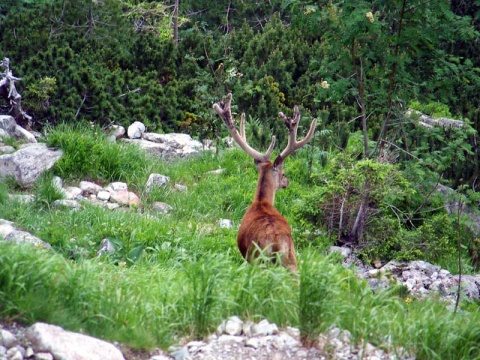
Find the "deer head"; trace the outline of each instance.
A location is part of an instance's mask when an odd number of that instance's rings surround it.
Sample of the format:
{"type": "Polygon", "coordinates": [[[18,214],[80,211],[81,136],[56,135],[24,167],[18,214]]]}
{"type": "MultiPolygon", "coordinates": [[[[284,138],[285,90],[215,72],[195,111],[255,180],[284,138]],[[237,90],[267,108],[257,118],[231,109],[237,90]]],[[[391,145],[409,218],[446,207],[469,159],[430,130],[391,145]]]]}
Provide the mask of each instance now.
{"type": "Polygon", "coordinates": [[[240,227],[237,239],[239,248],[243,256],[250,262],[255,255],[255,250],[259,249],[268,255],[279,255],[283,265],[293,270],[297,269],[293,243],[290,227],[285,219],[273,206],[275,194],[278,189],[288,187],[289,181],[284,174],[283,167],[284,161],[288,156],[308,143],[315,133],[316,119],[312,121],[309,131],[302,141],[297,141],[297,133],[300,117],[299,107],[295,105],[293,119],[280,112],[279,115],[288,129],[288,142],[286,147],[275,159],[273,164],[270,160],[275,144],[275,136],[273,136],[270,145],[265,154],[259,152],[248,145],[245,133],[245,116],[243,112],[240,119],[240,131],[237,131],[231,111],[232,94],[230,92],[224,100],[214,104],[213,108],[225,123],[230,134],[234,140],[247,154],[253,158],[259,172],[259,177],[254,201],[245,214],[240,227]]]}

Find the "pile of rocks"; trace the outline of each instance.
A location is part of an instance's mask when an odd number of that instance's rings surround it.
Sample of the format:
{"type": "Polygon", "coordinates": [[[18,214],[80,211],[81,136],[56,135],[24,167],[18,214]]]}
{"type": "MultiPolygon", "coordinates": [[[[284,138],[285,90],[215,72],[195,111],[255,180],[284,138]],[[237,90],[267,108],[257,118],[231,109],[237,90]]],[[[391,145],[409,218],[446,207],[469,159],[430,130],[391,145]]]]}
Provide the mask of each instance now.
{"type": "Polygon", "coordinates": [[[311,347],[305,347],[300,340],[300,332],[297,328],[289,327],[280,330],[276,325],[265,320],[255,323],[249,321],[245,322],[235,316],[221,323],[216,332],[203,341],[192,341],[171,353],[169,358],[162,355],[158,357],[152,357],[152,360],[166,360],[172,357],[176,360],[196,359],[209,360],[223,359],[227,360],[250,359],[264,360],[279,359],[296,359],[300,360],[321,359],[363,359],[367,360],[396,359],[412,359],[401,349],[389,352],[377,348],[371,344],[367,343],[354,344],[351,335],[348,331],[343,331],[337,327],[333,327],[313,341],[311,347]]]}
{"type": "MultiPolygon", "coordinates": [[[[41,134],[29,132],[17,125],[12,116],[0,115],[0,178],[11,177],[23,188],[31,187],[39,176],[45,171],[51,168],[63,155],[61,150],[48,148],[46,144],[37,142],[37,137],[41,137],[41,134]],[[18,140],[20,144],[17,148],[2,143],[2,138],[12,138],[18,140]]],[[[213,148],[204,146],[201,142],[193,139],[187,134],[172,133],[168,134],[161,134],[145,132],[145,126],[139,122],[134,122],[128,129],[128,138],[125,138],[125,129],[120,126],[112,126],[107,131],[108,138],[112,141],[120,141],[133,144],[145,150],[148,154],[166,159],[183,158],[198,154],[205,150],[213,150],[213,148]]]]}
{"type": "Polygon", "coordinates": [[[136,121],[127,128],[127,136],[125,139],[125,129],[120,126],[114,125],[107,130],[110,141],[120,141],[133,144],[145,150],[148,154],[161,157],[166,159],[179,158],[183,158],[198,154],[204,150],[211,150],[211,148],[196,140],[192,139],[190,135],[177,133],[161,134],[157,133],[147,132],[144,124],[138,121],[136,121]]]}
{"type": "MultiPolygon", "coordinates": [[[[63,199],[54,201],[52,206],[62,206],[72,208],[81,208],[83,202],[86,202],[113,210],[123,207],[127,207],[142,208],[143,205],[141,199],[134,192],[130,191],[127,184],[123,182],[113,182],[103,187],[95,183],[88,181],[80,181],[78,186],[63,186],[63,180],[58,177],[53,177],[53,184],[59,191],[63,195],[63,199]]],[[[165,187],[169,184],[170,178],[164,175],[154,173],[149,176],[146,186],[146,193],[150,192],[154,188],[158,188],[165,187]]],[[[26,203],[34,201],[35,199],[34,195],[28,194],[9,194],[10,200],[26,203]]],[[[153,208],[158,208],[162,213],[174,209],[170,206],[162,203],[154,203],[153,208]]],[[[174,184],[174,189],[181,191],[187,191],[187,187],[181,184],[174,184]]]]}
{"type": "Polygon", "coordinates": [[[354,344],[350,332],[334,327],[318,337],[311,347],[305,347],[300,340],[300,333],[298,329],[289,327],[283,330],[264,319],[258,323],[244,322],[235,316],[221,323],[216,332],[203,341],[191,341],[181,346],[173,346],[167,352],[159,349],[149,352],[135,352],[117,343],[112,344],[96,338],[82,334],[67,331],[57,326],[41,323],[37,323],[27,328],[14,324],[0,324],[0,360],[22,360],[26,359],[45,360],[61,359],[92,360],[186,360],[192,359],[213,360],[234,360],[255,359],[260,360],[285,359],[308,360],[344,359],[354,360],[358,359],[371,360],[415,359],[401,349],[381,350],[369,343],[354,344]]]}
{"type": "Polygon", "coordinates": [[[348,267],[353,266],[358,276],[366,280],[373,289],[385,289],[395,284],[399,284],[404,285],[410,294],[420,298],[432,295],[437,295],[444,300],[455,303],[460,283],[460,297],[467,298],[473,300],[480,300],[480,274],[474,275],[454,275],[439,266],[423,261],[412,261],[408,262],[396,261],[391,261],[384,265],[377,268],[363,264],[356,258],[351,249],[344,247],[332,247],[329,251],[335,251],[341,254],[344,258],[344,265],[348,267]]]}

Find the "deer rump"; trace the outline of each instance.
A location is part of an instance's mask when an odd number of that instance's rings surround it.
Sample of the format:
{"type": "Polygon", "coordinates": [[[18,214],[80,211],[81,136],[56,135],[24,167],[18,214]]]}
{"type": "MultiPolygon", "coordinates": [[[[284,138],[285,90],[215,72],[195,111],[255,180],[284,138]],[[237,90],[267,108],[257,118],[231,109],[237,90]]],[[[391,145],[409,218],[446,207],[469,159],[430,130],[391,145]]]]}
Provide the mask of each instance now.
{"type": "Polygon", "coordinates": [[[266,201],[259,201],[254,203],[247,209],[238,232],[237,241],[238,247],[243,257],[249,262],[256,258],[262,254],[275,262],[279,258],[283,266],[295,270],[297,267],[290,227],[286,220],[281,215],[271,204],[266,201]]]}

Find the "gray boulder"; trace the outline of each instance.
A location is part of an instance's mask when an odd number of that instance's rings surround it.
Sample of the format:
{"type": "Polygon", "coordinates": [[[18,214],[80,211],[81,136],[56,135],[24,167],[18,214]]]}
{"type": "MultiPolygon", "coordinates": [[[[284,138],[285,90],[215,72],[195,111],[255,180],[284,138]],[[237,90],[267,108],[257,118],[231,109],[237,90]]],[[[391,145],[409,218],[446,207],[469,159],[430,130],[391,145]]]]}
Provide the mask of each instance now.
{"type": "Polygon", "coordinates": [[[50,168],[61,158],[63,154],[61,150],[51,150],[43,143],[36,143],[34,144],[28,144],[17,151],[11,154],[0,155],[0,178],[9,177],[13,177],[17,183],[23,187],[30,187],[42,173],[50,168]]]}
{"type": "Polygon", "coordinates": [[[2,130],[0,133],[1,136],[13,137],[16,139],[22,140],[29,143],[36,143],[37,141],[34,135],[17,124],[15,120],[12,116],[6,115],[0,115],[0,130],[2,130]]]}
{"type": "Polygon", "coordinates": [[[120,350],[113,345],[102,340],[89,336],[83,334],[70,332],[65,330],[58,326],[41,323],[35,323],[26,330],[25,335],[28,341],[30,341],[35,352],[47,352],[52,354],[54,359],[61,360],[125,360],[120,350]]]}
{"type": "Polygon", "coordinates": [[[145,131],[145,129],[146,129],[144,124],[138,121],[136,121],[128,127],[127,134],[130,139],[137,139],[142,137],[142,135],[145,131]]]}
{"type": "Polygon", "coordinates": [[[37,247],[41,248],[50,249],[51,245],[26,231],[18,230],[14,229],[4,236],[4,241],[12,242],[19,244],[31,244],[37,247]]]}

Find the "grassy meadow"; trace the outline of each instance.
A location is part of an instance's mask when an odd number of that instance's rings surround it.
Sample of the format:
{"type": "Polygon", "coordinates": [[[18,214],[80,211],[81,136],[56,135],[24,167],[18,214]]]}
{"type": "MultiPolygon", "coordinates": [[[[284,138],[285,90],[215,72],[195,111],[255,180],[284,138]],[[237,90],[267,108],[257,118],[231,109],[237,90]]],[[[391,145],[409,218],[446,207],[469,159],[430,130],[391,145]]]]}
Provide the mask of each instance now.
{"type": "Polygon", "coordinates": [[[310,339],[333,325],[349,330],[356,341],[365,340],[389,350],[399,347],[409,350],[419,359],[480,359],[480,315],[477,304],[462,302],[456,315],[439,299],[420,300],[409,296],[399,287],[374,293],[348,269],[343,268],[338,254],[326,255],[330,239],[307,237],[291,209],[293,204],[309,192],[306,167],[308,149],[303,149],[286,161],[285,170],[291,186],[277,193],[276,206],[291,224],[296,243],[299,268],[298,278],[281,267],[246,264],[236,248],[236,231],[254,195],[257,173],[252,160],[239,150],[208,152],[193,158],[169,162],[147,156],[135,147],[107,142],[99,129],[60,126],[50,131],[45,141],[64,150],[64,157],[28,191],[36,194],[36,200],[29,204],[9,201],[7,194],[24,192],[7,179],[0,186],[0,218],[14,221],[17,227],[28,231],[51,244],[54,251],[0,243],[0,318],[20,321],[26,324],[40,321],[57,324],[69,330],[80,331],[111,341],[118,341],[139,349],[166,348],[183,338],[200,339],[214,331],[223,319],[236,315],[245,320],[267,319],[280,327],[293,326],[300,328],[303,338],[310,339]],[[125,181],[143,200],[143,208],[112,211],[85,203],[80,210],[52,207],[52,202],[60,196],[51,183],[52,174],[62,176],[66,185],[77,185],[83,179],[104,185],[112,181],[125,181]],[[170,177],[169,186],[147,193],[144,189],[150,173],[159,173],[170,177]],[[150,210],[154,201],[163,201],[175,208],[168,215],[159,215],[150,210]],[[116,252],[96,257],[100,242],[107,237],[116,246],[116,252]],[[232,219],[233,229],[219,228],[219,219],[232,219]],[[185,192],[176,190],[173,184],[183,184],[188,188],[185,192]],[[224,169],[220,174],[207,174],[216,169],[224,169]]]}

